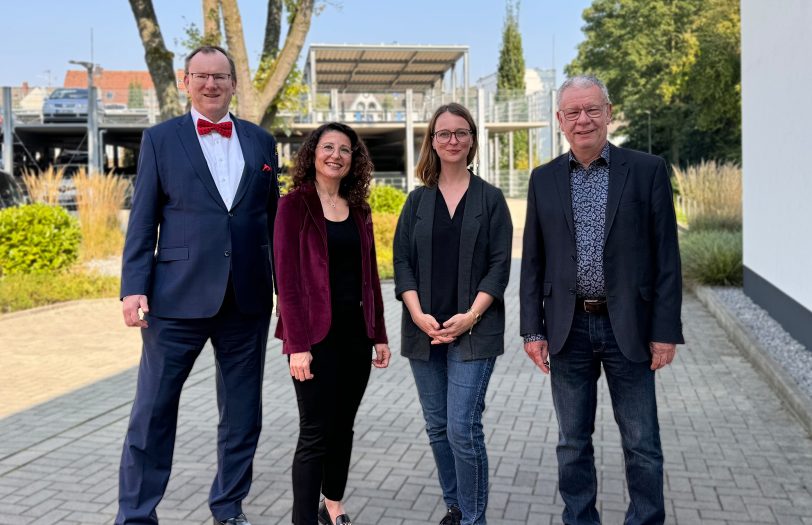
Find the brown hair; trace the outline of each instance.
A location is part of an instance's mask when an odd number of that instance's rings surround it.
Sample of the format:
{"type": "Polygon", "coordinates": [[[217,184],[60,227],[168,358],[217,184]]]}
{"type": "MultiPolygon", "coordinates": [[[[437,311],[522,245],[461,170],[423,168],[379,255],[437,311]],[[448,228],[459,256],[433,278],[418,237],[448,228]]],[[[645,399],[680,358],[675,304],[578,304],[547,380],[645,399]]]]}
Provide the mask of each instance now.
{"type": "Polygon", "coordinates": [[[339,187],[339,195],[347,200],[350,206],[363,205],[367,200],[374,167],[367,149],[363,142],[352,128],[344,124],[336,122],[331,122],[322,125],[307,136],[296,156],[295,164],[291,174],[291,189],[295,189],[315,181],[315,160],[316,148],[321,137],[325,133],[331,131],[339,132],[345,135],[350,139],[352,152],[352,162],[349,172],[341,181],[339,187]]]}
{"type": "Polygon", "coordinates": [[[450,103],[439,107],[435,112],[430,121],[421,147],[419,160],[415,170],[415,175],[425,186],[432,187],[437,185],[440,173],[440,160],[431,143],[434,135],[437,120],[443,113],[447,112],[465,119],[472,133],[471,146],[467,156],[467,165],[471,164],[477,152],[478,147],[477,126],[469,110],[457,103],[450,103]]]}
{"type": "Polygon", "coordinates": [[[237,80],[236,75],[236,68],[235,63],[226,50],[220,46],[204,45],[196,48],[189,53],[185,59],[184,66],[184,72],[187,76],[189,73],[189,65],[192,58],[199,53],[205,54],[222,53],[228,60],[230,68],[231,80],[236,83],[237,80]]]}

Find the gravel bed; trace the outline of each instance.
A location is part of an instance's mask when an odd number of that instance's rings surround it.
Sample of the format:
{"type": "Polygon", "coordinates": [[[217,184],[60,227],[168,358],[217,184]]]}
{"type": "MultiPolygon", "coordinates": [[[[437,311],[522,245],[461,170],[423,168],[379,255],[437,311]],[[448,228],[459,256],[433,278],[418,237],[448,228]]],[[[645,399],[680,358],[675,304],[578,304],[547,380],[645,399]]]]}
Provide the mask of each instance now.
{"type": "Polygon", "coordinates": [[[713,291],[719,298],[751,332],[758,342],[787,372],[807,395],[812,399],[812,350],[806,347],[797,341],[788,333],[764,309],[757,305],[739,288],[713,287],[713,291]]]}

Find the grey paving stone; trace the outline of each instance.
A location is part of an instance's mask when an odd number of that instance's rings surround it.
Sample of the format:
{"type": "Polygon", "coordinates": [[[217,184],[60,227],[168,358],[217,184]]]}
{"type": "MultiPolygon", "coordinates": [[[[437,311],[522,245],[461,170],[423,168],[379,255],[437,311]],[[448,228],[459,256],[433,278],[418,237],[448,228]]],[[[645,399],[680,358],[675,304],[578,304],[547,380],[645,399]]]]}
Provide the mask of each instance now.
{"type": "MultiPolygon", "coordinates": [[[[687,294],[683,314],[687,344],[679,349],[675,364],[657,374],[657,388],[665,463],[668,522],[680,525],[700,524],[769,523],[812,525],[812,441],[699,302],[687,294]]],[[[133,369],[0,420],[0,523],[109,523],[115,514],[118,460],[134,391],[136,373],[133,369]]],[[[392,283],[385,283],[386,320],[395,355],[389,370],[374,370],[356,422],[354,452],[345,503],[358,525],[436,524],[445,511],[408,363],[399,354],[400,304],[393,299],[392,283]]],[[[557,426],[547,377],[534,370],[522,350],[518,330],[518,268],[514,265],[509,290],[507,352],[497,362],[487,398],[484,420],[490,463],[489,523],[499,525],[560,523],[563,506],[557,491],[556,457],[557,426]]],[[[211,351],[205,349],[191,374],[182,397],[173,474],[159,512],[163,524],[210,524],[206,497],[215,469],[216,409],[211,351]]],[[[244,507],[255,525],[290,523],[290,464],[298,432],[298,415],[292,386],[278,342],[270,341],[264,384],[264,427],[254,469],[255,482],[244,507]]],[[[622,454],[605,382],[601,379],[594,441],[599,481],[598,505],[605,523],[621,523],[628,503],[622,454]]]]}

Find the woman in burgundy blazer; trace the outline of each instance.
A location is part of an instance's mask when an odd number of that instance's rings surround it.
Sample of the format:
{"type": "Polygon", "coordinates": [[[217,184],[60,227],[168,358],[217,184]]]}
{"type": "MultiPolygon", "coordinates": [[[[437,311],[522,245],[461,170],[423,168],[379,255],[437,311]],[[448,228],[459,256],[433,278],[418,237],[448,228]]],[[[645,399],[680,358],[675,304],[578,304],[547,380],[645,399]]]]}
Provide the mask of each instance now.
{"type": "Polygon", "coordinates": [[[383,315],[383,304],[377,266],[370,206],[366,203],[373,166],[366,147],[351,127],[338,123],[328,123],[311,132],[299,151],[293,171],[291,191],[280,200],[274,231],[274,257],[279,295],[278,303],[279,321],[274,335],[283,340],[283,351],[288,356],[300,413],[300,432],[293,464],[293,523],[343,525],[351,523],[342,503],[350,461],[353,436],[352,426],[370,375],[371,346],[376,350],[371,364],[378,368],[386,368],[390,357],[383,315]],[[320,491],[325,500],[318,506],[320,491]]]}

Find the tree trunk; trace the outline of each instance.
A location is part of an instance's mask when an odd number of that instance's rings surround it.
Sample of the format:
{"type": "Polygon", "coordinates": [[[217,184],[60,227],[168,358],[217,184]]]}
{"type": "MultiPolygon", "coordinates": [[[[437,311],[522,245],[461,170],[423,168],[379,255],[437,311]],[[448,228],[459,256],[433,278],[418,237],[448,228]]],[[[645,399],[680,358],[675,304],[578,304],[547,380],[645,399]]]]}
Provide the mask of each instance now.
{"type": "MultiPolygon", "coordinates": [[[[299,0],[295,14],[289,28],[284,46],[269,66],[258,68],[257,75],[267,76],[267,80],[261,90],[256,89],[250,75],[250,71],[239,9],[236,0],[221,0],[221,4],[227,47],[235,63],[237,74],[237,113],[242,118],[258,124],[267,122],[266,113],[281,90],[300,53],[310,26],[313,9],[313,0],[299,0]]],[[[281,21],[281,0],[269,0],[269,25],[272,15],[270,11],[277,11],[281,21]]],[[[266,32],[273,30],[273,24],[266,28],[266,32]]],[[[266,33],[265,43],[267,47],[269,38],[266,33]]],[[[263,47],[263,58],[268,49],[263,47]]]]}
{"type": "Polygon", "coordinates": [[[220,18],[220,4],[219,0],[202,0],[203,14],[203,21],[204,33],[203,40],[206,45],[221,45],[220,18]]]}
{"type": "Polygon", "coordinates": [[[129,0],[145,51],[145,60],[156,91],[156,95],[159,102],[161,121],[182,114],[173,64],[173,54],[166,48],[151,0],[129,0]]]}
{"type": "Polygon", "coordinates": [[[268,0],[268,8],[264,44],[261,59],[261,63],[275,59],[279,51],[279,41],[281,33],[281,22],[283,9],[282,0],[268,0]]]}
{"type": "Polygon", "coordinates": [[[256,98],[251,77],[240,13],[236,0],[222,0],[221,4],[228,51],[235,63],[236,68],[237,82],[236,88],[237,106],[236,112],[242,118],[258,124],[261,116],[256,109],[256,98]]]}
{"type": "Polygon", "coordinates": [[[299,55],[303,46],[310,27],[313,11],[313,0],[299,0],[295,15],[288,29],[285,42],[273,65],[270,76],[261,93],[258,105],[264,114],[266,108],[270,106],[283,86],[299,55]]]}

